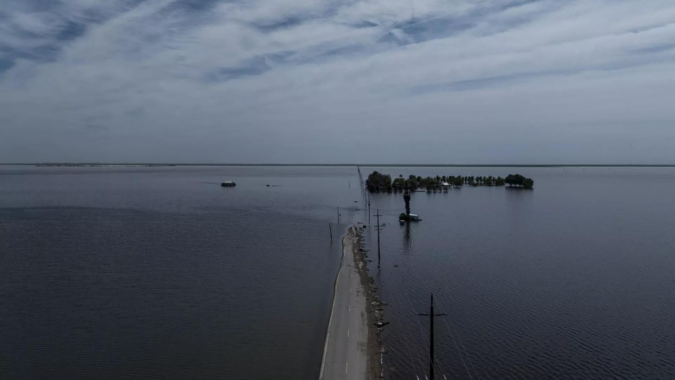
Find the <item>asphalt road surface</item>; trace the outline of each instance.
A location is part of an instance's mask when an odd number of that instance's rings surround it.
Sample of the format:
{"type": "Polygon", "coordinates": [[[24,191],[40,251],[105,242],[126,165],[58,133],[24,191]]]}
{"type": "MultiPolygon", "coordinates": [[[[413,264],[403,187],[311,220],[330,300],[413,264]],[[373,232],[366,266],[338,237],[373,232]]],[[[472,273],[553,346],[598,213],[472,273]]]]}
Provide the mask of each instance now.
{"type": "Polygon", "coordinates": [[[349,233],[343,240],[343,258],[336,282],[332,313],[329,324],[320,376],[321,380],[361,379],[365,380],[367,376],[367,342],[368,336],[366,295],[360,281],[358,264],[354,261],[354,249],[358,249],[355,233],[350,229],[349,233]]]}

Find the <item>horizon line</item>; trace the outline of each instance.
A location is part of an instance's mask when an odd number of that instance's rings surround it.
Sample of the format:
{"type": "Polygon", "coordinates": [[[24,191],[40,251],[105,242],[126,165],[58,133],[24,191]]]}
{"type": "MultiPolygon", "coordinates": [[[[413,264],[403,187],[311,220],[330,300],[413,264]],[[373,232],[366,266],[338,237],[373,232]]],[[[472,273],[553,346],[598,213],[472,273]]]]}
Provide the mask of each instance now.
{"type": "Polygon", "coordinates": [[[312,166],[339,167],[350,167],[354,166],[363,167],[675,167],[675,164],[512,164],[416,164],[408,164],[398,163],[394,164],[374,163],[335,163],[327,164],[313,163],[309,164],[297,163],[174,163],[170,162],[166,163],[156,162],[131,162],[127,163],[119,162],[36,162],[34,163],[0,163],[0,166],[50,166],[48,165],[61,166],[301,166],[308,167],[312,166]]]}

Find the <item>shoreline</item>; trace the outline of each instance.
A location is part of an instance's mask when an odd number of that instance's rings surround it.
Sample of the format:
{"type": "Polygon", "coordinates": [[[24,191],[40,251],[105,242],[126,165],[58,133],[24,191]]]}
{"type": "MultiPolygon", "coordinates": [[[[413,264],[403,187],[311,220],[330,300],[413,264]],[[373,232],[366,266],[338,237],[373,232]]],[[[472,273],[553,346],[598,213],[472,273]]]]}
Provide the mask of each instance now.
{"type": "Polygon", "coordinates": [[[380,334],[385,324],[383,320],[384,314],[383,306],[385,305],[376,293],[377,289],[374,285],[374,279],[368,275],[367,263],[371,261],[367,259],[368,254],[363,241],[360,230],[356,228],[357,232],[358,248],[354,250],[354,255],[359,265],[363,270],[359,270],[360,276],[361,284],[367,295],[368,351],[368,378],[372,380],[383,378],[383,357],[385,350],[381,340],[380,334]]]}
{"type": "Polygon", "coordinates": [[[373,290],[371,284],[371,280],[367,272],[366,252],[362,249],[362,240],[360,231],[358,227],[352,225],[342,240],[342,256],[339,270],[335,280],[333,301],[325,339],[324,349],[319,377],[320,380],[351,379],[376,379],[381,377],[381,353],[378,330],[375,326],[376,321],[373,290]]]}

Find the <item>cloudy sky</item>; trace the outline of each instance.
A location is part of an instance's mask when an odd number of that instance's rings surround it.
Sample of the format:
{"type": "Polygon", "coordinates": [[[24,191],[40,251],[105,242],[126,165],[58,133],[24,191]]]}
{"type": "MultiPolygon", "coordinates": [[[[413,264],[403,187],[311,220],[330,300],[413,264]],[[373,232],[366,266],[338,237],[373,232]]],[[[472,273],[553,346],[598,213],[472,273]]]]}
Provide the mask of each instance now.
{"type": "Polygon", "coordinates": [[[446,163],[675,163],[675,2],[669,0],[63,0],[0,0],[0,162],[73,161],[105,162],[446,163]]]}

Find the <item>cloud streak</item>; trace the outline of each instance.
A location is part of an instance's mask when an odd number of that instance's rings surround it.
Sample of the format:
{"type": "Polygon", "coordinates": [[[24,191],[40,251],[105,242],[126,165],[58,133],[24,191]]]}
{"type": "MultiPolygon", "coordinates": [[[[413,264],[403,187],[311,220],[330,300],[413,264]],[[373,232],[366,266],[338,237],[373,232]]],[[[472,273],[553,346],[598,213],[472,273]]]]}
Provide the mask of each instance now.
{"type": "Polygon", "coordinates": [[[650,163],[675,162],[675,153],[663,148],[664,142],[673,142],[675,113],[669,104],[675,93],[675,9],[671,1],[579,0],[564,1],[420,0],[322,0],[254,1],[186,0],[66,1],[9,0],[0,14],[0,127],[8,138],[0,139],[0,161],[153,161],[234,162],[437,162],[474,163],[497,162],[617,162],[650,163]]]}

